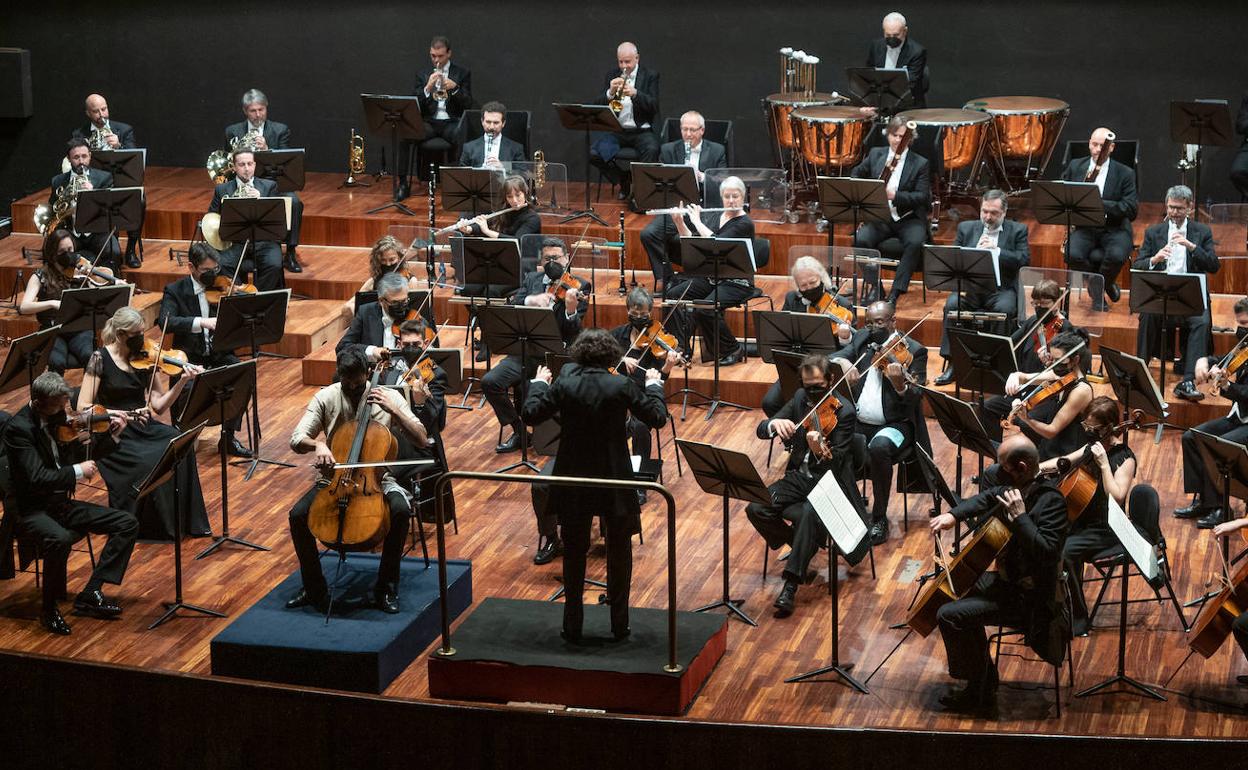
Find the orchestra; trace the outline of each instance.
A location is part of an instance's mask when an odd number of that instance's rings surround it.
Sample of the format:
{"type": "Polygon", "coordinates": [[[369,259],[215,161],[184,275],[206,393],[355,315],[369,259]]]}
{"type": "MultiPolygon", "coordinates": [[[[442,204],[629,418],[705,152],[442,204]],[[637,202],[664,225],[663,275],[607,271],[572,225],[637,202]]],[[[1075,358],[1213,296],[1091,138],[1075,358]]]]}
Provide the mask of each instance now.
{"type": "MultiPolygon", "coordinates": [[[[1180,424],[1167,412],[1155,428],[1181,434],[1171,469],[1191,500],[1172,514],[1223,539],[1248,527],[1203,458],[1199,433],[1248,447],[1248,298],[1236,289],[1233,330],[1218,326],[1227,305],[1209,285],[1231,247],[1210,225],[1191,186],[1176,184],[1165,190],[1165,218],[1146,227],[1137,248],[1133,224],[1141,212],[1135,167],[1114,156],[1119,137],[1098,126],[1057,175],[1100,196],[1104,222],[1063,227],[1060,246],[1029,230],[1005,173],[959,191],[967,219],[941,228],[942,159],[916,153],[919,124],[900,113],[854,103],[857,152],[836,177],[874,182],[882,214],[856,223],[855,231],[813,236],[841,221],[777,222],[752,213],[756,179],[729,166],[730,146],[706,138],[707,118],[694,109],[678,115],[680,139],[662,142],[658,70],[642,66],[638,45],[625,41],[589,103],[609,108],[624,130],[590,134],[587,163],[628,202],[632,194],[631,162],[691,168],[700,191],[723,205],[696,200],[631,215],[646,261],[629,251],[621,204],[618,295],[596,296],[585,246],[611,229],[553,219],[533,195],[534,179],[511,168],[528,160],[526,145],[503,134],[509,108],[496,98],[480,106],[481,137],[463,142],[464,114],[475,106],[468,67],[453,61],[449,39],[435,35],[415,85],[424,137],[402,143],[396,201],[409,197],[413,150],[496,173],[493,213],[464,215],[412,237],[378,219],[332,288],[309,296],[333,301],[333,381],[312,395],[289,437],[289,451],[311,456],[317,477],[286,515],[301,582],[284,607],[331,615],[336,581],[326,578],[321,551],[379,550],[371,608],[397,615],[404,543],[433,513],[425,465],[446,474],[464,449],[446,440],[459,416],[447,399],[461,372],[437,357],[448,325],[471,339],[482,300],[550,311],[565,364],[477,346],[480,392],[491,410],[475,417],[496,454],[527,451],[533,429],[551,419],[559,424],[560,443],[541,474],[636,482],[664,445],[673,370],[708,379],[731,365],[763,414],[747,419],[755,438],[788,453],[781,466],[763,471],[770,501],[743,505],[746,518],[769,552],[789,548],[771,607],[779,620],[794,615],[821,547],[853,564],[890,539],[890,510],[903,483],[948,466],[945,441],[934,463],[929,396],[966,391],[954,371],[949,329],[985,332],[1015,355],[998,391],[974,392],[963,405],[977,416],[996,453],[943,512],[938,488],[923,535],[936,543],[932,580],[949,582],[949,600],[933,611],[951,677],[964,683],[938,699],[947,712],[990,719],[998,714],[999,677],[988,639],[994,628],[1017,628],[1040,659],[1059,665],[1071,640],[1091,632],[1084,570],[1120,540],[1110,520],[1154,469],[1128,445],[1140,414],[1093,371],[1106,371],[1099,317],[1128,314],[1122,270],[1202,277],[1203,309],[1192,315],[1139,312],[1131,354],[1182,373],[1172,392],[1187,410],[1219,397],[1231,402],[1226,416],[1180,424]],[[476,238],[517,240],[522,256],[519,286],[435,283],[420,270],[425,247],[458,254],[476,238]],[[748,302],[782,293],[780,312],[803,315],[833,347],[802,350],[796,385],[777,363],[744,363],[760,345],[748,302]],[[682,265],[683,239],[747,240],[753,254],[782,240],[799,239],[772,281],[707,275],[682,265]],[[925,268],[924,246],[957,246],[993,265],[996,287],[918,298],[910,285],[925,268]],[[829,473],[866,529],[859,547],[844,553],[810,499],[829,473]],[[972,582],[956,589],[944,554],[957,555],[966,537],[991,533],[1000,546],[972,582]],[[326,521],[365,509],[375,530],[360,543],[349,543],[326,521]],[[844,258],[825,242],[881,252],[843,278],[844,258]],[[1046,242],[1067,268],[1030,276],[1046,242]],[[942,366],[928,389],[928,346],[938,339],[942,366]],[[647,264],[648,272],[626,283],[625,264],[647,264]],[[451,235],[454,246],[434,245],[434,234],[451,235]],[[939,312],[940,330],[919,328],[939,312]]],[[[16,511],[5,534],[37,544],[44,567],[39,622],[52,635],[72,633],[61,611],[71,547],[86,532],[108,536],[72,609],[87,618],[115,620],[123,608],[102,586],[121,585],[136,541],[212,535],[199,467],[192,452],[154,492],[139,499],[137,489],[181,430],[180,417],[202,373],[241,362],[239,352],[215,348],[219,299],[245,286],[263,292],[286,288],[287,273],[305,273],[297,252],[304,201],[257,174],[256,153],[290,148],[290,128],[268,118],[268,97],[253,87],[242,96],[244,119],[224,129],[230,172],[214,186],[209,215],[231,198],[286,198],[289,232],[284,241],[225,242],[207,215],[185,254],[185,272],[162,287],[155,325],[136,302],[109,308],[101,328],[57,331],[43,370],[22,381],[29,397],[0,435],[12,473],[4,504],[16,511]],[[107,507],[75,498],[75,486],[96,479],[107,507]]],[[[115,186],[112,175],[91,165],[92,152],[136,148],[133,126],[110,119],[107,100],[93,92],[66,148],[67,170],[52,178],[36,268],[14,294],[16,315],[33,316],[40,330],[58,328],[64,291],[123,283],[120,269],[143,270],[141,227],[129,233],[124,257],[115,233],[75,231],[74,195],[115,186]]],[[[564,641],[586,645],[584,591],[595,517],[606,546],[606,596],[613,644],[628,644],[634,543],[648,498],[641,490],[534,484],[532,498],[538,538],[531,562],[542,567],[562,556],[564,641]]],[[[893,12],[868,48],[867,67],[907,71],[906,109],[925,108],[929,88],[928,51],[910,36],[904,15],[893,12]]],[[[242,412],[221,425],[221,456],[259,458],[260,428],[244,447],[242,412]]],[[[1230,166],[1233,185],[1248,196],[1248,91],[1235,124],[1243,140],[1230,166]]],[[[801,183],[828,176],[810,160],[807,180],[791,166],[792,213],[820,209],[801,183]]],[[[1248,611],[1242,611],[1230,631],[1248,657],[1248,611]]],[[[309,285],[327,272],[305,248],[309,285]]],[[[740,421],[729,440],[757,447],[740,421]]],[[[918,538],[903,535],[888,548],[910,548],[918,538]]],[[[442,509],[456,515],[451,490],[442,509]]]]}

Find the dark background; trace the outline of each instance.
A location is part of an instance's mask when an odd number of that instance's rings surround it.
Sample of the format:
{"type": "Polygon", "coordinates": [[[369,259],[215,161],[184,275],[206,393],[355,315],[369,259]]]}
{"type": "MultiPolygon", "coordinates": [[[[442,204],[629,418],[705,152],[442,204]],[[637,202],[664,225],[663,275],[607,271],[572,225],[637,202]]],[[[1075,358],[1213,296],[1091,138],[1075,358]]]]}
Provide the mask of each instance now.
{"type": "MultiPolygon", "coordinates": [[[[760,98],[778,89],[778,47],[789,45],[820,55],[819,90],[844,89],[844,67],[863,65],[868,39],[878,36],[886,5],[863,2],[687,2],[569,3],[480,1],[472,3],[25,3],[0,23],[0,45],[31,49],[36,114],[27,120],[0,119],[0,207],[49,184],[71,129],[83,122],[82,99],[94,90],[107,96],[113,118],[133,124],[151,165],[198,166],[221,143],[224,125],[241,119],[240,94],[256,86],[270,97],[270,118],[290,124],[294,146],[306,147],[309,170],[346,172],[348,131],[364,127],[359,92],[412,93],[416,68],[427,64],[428,39],[439,32],[450,36],[456,60],[472,69],[475,101],[499,98],[513,108],[533,110],[532,149],[544,149],[548,161],[567,162],[573,179],[581,175],[580,137],[560,129],[549,103],[590,98],[613,63],[616,43],[628,38],[638,43],[642,64],[662,74],[661,107],[664,118],[695,107],[709,117],[735,120],[737,165],[771,165],[760,98]]],[[[1123,138],[1141,139],[1141,198],[1159,201],[1167,185],[1177,182],[1178,147],[1169,140],[1168,101],[1198,98],[1227,98],[1234,116],[1248,82],[1242,35],[1243,3],[1035,2],[957,0],[904,4],[912,36],[928,48],[931,79],[928,106],[959,106],[971,98],[995,95],[1053,96],[1071,103],[1071,116],[1061,139],[1084,139],[1095,125],[1109,125],[1123,138]]],[[[1201,198],[1238,201],[1226,177],[1233,149],[1208,150],[1201,198]]],[[[370,171],[377,170],[384,141],[369,136],[366,151],[370,171]]],[[[1061,144],[1049,171],[1056,174],[1061,144]]]]}

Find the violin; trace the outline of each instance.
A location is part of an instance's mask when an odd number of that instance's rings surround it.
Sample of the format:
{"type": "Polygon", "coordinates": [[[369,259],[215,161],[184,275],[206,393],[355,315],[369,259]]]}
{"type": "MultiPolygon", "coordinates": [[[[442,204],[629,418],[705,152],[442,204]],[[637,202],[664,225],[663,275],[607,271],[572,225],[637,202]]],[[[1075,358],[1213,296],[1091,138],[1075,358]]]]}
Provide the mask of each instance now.
{"type": "Polygon", "coordinates": [[[904,376],[908,383],[917,383],[915,376],[909,371],[909,367],[913,361],[913,356],[905,342],[905,337],[901,336],[895,332],[873,359],[870,366],[886,374],[888,365],[895,363],[902,367],[904,376]]]}
{"type": "MultiPolygon", "coordinates": [[[[359,468],[333,469],[327,479],[320,483],[311,505],[308,521],[310,532],[323,543],[339,552],[369,550],[382,542],[389,530],[390,521],[389,510],[380,484],[384,466],[359,468]]],[[[398,452],[397,439],[387,427],[373,420],[369,394],[379,385],[385,364],[376,367],[358,407],[353,421],[343,421],[335,427],[329,438],[330,450],[340,464],[380,463],[396,460],[398,452]]]]}
{"type": "Polygon", "coordinates": [[[68,278],[84,282],[92,286],[100,287],[109,286],[117,283],[117,279],[111,269],[103,267],[96,267],[93,262],[89,260],[84,256],[80,256],[75,264],[70,267],[63,268],[63,272],[68,278]]]}
{"type": "Polygon", "coordinates": [[[1048,352],[1048,343],[1060,333],[1065,323],[1065,319],[1061,312],[1057,311],[1046,321],[1038,325],[1035,335],[1036,341],[1035,348],[1036,354],[1042,354],[1048,352]]]}
{"type": "Polygon", "coordinates": [[[413,384],[417,379],[427,385],[432,382],[436,374],[436,365],[432,358],[425,357],[423,355],[408,369],[403,378],[405,384],[413,384]]]}
{"type": "Polygon", "coordinates": [[[843,324],[853,324],[853,315],[851,311],[839,305],[832,294],[825,291],[818,301],[809,305],[806,313],[815,313],[833,317],[843,324]]]}
{"type": "Polygon", "coordinates": [[[675,352],[678,344],[676,337],[669,333],[665,332],[663,326],[659,321],[655,320],[640,334],[630,350],[635,349],[648,352],[657,359],[663,360],[671,352],[675,352]]]}
{"type": "MultiPolygon", "coordinates": [[[[418,306],[407,311],[403,319],[397,319],[393,321],[391,329],[394,339],[397,340],[401,337],[401,325],[407,321],[413,320],[420,316],[421,311],[433,296],[433,292],[428,292],[418,306]]],[[[426,346],[431,344],[437,335],[433,330],[426,326],[424,334],[426,346]]]]}
{"type": "Polygon", "coordinates": [[[1049,399],[1059,395],[1079,380],[1081,373],[1077,369],[1073,369],[1058,379],[1037,387],[1026,397],[1021,400],[1002,421],[1002,428],[1008,427],[1014,418],[1020,414],[1029,412],[1049,399]]]}
{"type": "Polygon", "coordinates": [[[565,270],[558,280],[551,281],[547,288],[547,293],[553,296],[556,301],[565,301],[568,290],[573,289],[577,290],[578,292],[582,291],[587,282],[572,275],[570,271],[565,270]]]}
{"type": "Polygon", "coordinates": [[[140,371],[146,371],[154,367],[172,377],[182,374],[184,368],[190,365],[187,355],[184,351],[173,349],[162,349],[158,343],[150,339],[145,339],[142,351],[130,355],[128,361],[133,368],[140,371]]]}
{"type": "MultiPolygon", "coordinates": [[[[96,404],[75,414],[69,415],[67,422],[56,427],[55,438],[59,444],[68,444],[78,440],[80,433],[97,434],[107,433],[110,428],[110,412],[102,405],[96,404]]],[[[135,419],[151,415],[149,409],[144,407],[138,410],[132,410],[124,412],[126,418],[135,419]]]]}
{"type": "Polygon", "coordinates": [[[257,287],[251,283],[236,284],[230,278],[220,274],[214,280],[213,284],[205,289],[205,296],[208,303],[213,306],[217,305],[223,297],[231,296],[235,294],[254,294],[258,292],[257,287]]]}
{"type": "Polygon", "coordinates": [[[837,413],[841,407],[841,403],[830,390],[798,424],[798,428],[807,431],[814,431],[819,434],[824,444],[822,452],[818,453],[821,459],[826,460],[831,459],[831,453],[826,443],[838,423],[837,413]]]}
{"type": "Polygon", "coordinates": [[[1229,382],[1230,378],[1236,375],[1248,362],[1248,337],[1245,337],[1220,361],[1218,367],[1222,372],[1214,381],[1211,387],[1211,395],[1219,396],[1223,387],[1229,382]]]}

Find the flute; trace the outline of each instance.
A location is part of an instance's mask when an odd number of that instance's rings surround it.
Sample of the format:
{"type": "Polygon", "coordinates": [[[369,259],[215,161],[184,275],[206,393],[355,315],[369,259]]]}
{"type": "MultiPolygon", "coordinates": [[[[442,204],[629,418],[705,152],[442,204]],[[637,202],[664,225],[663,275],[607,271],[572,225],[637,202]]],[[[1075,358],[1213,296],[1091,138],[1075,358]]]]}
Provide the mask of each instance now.
{"type": "MultiPolygon", "coordinates": [[[[670,207],[668,208],[650,209],[643,212],[647,215],[671,215],[693,213],[688,207],[670,207]]],[[[712,207],[699,209],[702,213],[721,212],[730,212],[749,211],[748,203],[745,207],[712,207]]]]}
{"type": "MultiPolygon", "coordinates": [[[[461,219],[454,224],[436,230],[431,234],[434,237],[446,234],[454,231],[473,222],[475,218],[471,219],[461,219]]],[[[489,221],[500,216],[526,208],[528,204],[527,202],[519,206],[509,207],[484,215],[484,221],[489,221]]]]}

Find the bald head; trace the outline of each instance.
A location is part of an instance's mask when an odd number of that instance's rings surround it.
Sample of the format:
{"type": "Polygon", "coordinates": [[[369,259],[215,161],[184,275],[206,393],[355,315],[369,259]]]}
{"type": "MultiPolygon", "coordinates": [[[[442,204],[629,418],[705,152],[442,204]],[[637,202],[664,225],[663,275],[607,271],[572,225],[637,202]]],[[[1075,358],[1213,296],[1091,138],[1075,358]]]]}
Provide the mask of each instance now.
{"type": "Polygon", "coordinates": [[[103,96],[99,94],[91,94],[86,99],[84,105],[86,115],[91,122],[98,127],[102,127],[105,121],[109,118],[107,102],[103,96]]]}
{"type": "Polygon", "coordinates": [[[1001,470],[1007,475],[1010,484],[1020,487],[1030,482],[1035,477],[1039,463],[1038,451],[1033,441],[1023,434],[1015,434],[1006,438],[998,447],[998,460],[1001,470]]]}
{"type": "Polygon", "coordinates": [[[1091,156],[1096,157],[1101,151],[1103,146],[1108,144],[1109,150],[1112,154],[1115,143],[1115,135],[1113,131],[1106,127],[1099,127],[1093,131],[1089,140],[1089,149],[1091,156]]]}
{"type": "Polygon", "coordinates": [[[617,48],[617,64],[621,70],[625,70],[632,71],[636,69],[639,59],[639,53],[636,45],[631,42],[622,42],[617,48]]]}
{"type": "Polygon", "coordinates": [[[893,305],[887,301],[880,300],[872,303],[868,306],[866,313],[868,320],[885,320],[890,321],[893,319],[895,312],[893,305]]]}

